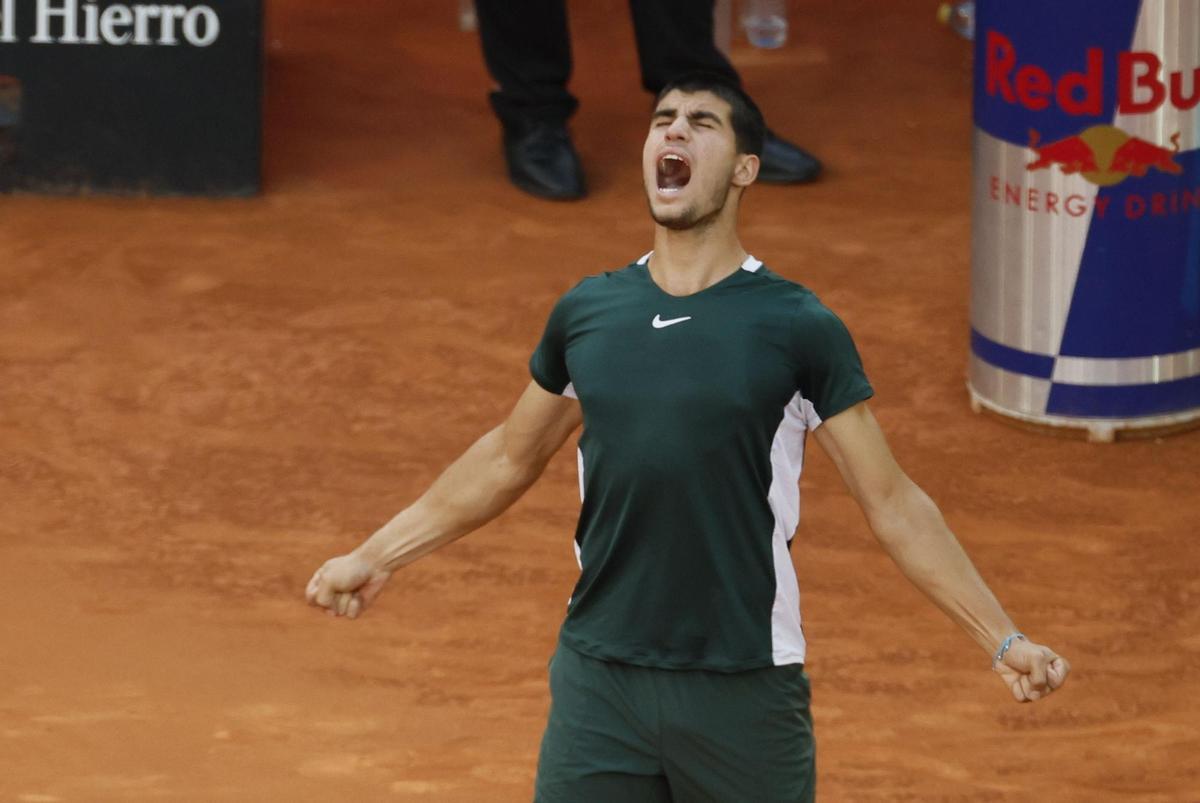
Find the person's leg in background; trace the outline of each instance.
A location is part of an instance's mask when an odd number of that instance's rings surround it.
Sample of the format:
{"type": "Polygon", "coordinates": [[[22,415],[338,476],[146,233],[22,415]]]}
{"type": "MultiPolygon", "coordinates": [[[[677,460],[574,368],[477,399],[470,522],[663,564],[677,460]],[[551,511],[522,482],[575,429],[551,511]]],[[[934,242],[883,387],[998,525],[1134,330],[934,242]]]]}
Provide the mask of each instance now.
{"type": "MultiPolygon", "coordinates": [[[[656,95],[670,79],[687,72],[702,70],[726,76],[740,85],[740,78],[732,65],[716,46],[714,35],[713,0],[630,0],[644,88],[656,95]]],[[[816,180],[822,166],[817,159],[797,146],[780,138],[768,129],[759,177],[763,181],[773,183],[800,183],[816,180]]]]}
{"type": "Polygon", "coordinates": [[[561,200],[584,197],[585,189],[580,161],[567,132],[566,123],[579,104],[566,88],[572,69],[571,49],[565,0],[476,0],[476,14],[485,63],[498,88],[491,93],[490,102],[503,127],[504,149],[510,178],[517,187],[537,196],[561,200]]]}

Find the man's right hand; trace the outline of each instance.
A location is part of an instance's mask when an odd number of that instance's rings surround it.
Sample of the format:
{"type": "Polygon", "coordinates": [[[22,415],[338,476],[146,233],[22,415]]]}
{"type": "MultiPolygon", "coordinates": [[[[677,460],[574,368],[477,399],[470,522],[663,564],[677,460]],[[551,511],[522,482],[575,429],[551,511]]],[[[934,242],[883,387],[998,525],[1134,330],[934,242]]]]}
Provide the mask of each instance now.
{"type": "Polygon", "coordinates": [[[372,603],[393,571],[485,524],[510,506],[541,474],[546,464],[583,420],[581,405],[576,398],[549,392],[531,380],[507,419],[482,437],[440,474],[425,494],[381,528],[353,552],[326,562],[307,583],[306,598],[310,604],[324,608],[332,615],[355,618],[372,603]]]}
{"type": "Polygon", "coordinates": [[[377,567],[356,552],[352,552],[328,561],[314,573],[306,588],[306,598],[309,604],[325,608],[330,615],[356,618],[369,606],[382,590],[392,572],[377,567]]]}

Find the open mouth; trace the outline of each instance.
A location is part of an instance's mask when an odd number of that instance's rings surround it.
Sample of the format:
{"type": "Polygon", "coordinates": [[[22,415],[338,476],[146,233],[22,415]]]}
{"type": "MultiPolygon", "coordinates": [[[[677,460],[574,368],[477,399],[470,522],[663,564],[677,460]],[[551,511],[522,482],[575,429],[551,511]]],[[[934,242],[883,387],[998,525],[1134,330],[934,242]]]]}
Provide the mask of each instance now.
{"type": "Polygon", "coordinates": [[[689,183],[691,175],[691,169],[689,164],[683,157],[676,154],[668,153],[660,157],[656,165],[657,186],[660,191],[669,192],[677,192],[689,183]]]}

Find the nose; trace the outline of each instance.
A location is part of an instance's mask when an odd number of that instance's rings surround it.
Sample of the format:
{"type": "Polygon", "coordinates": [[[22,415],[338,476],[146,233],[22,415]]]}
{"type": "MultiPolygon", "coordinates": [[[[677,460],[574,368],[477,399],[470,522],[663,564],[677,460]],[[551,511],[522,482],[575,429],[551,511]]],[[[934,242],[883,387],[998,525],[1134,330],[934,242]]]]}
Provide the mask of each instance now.
{"type": "Polygon", "coordinates": [[[688,133],[688,121],[684,115],[678,115],[673,119],[666,132],[666,138],[676,140],[685,139],[688,133]]]}

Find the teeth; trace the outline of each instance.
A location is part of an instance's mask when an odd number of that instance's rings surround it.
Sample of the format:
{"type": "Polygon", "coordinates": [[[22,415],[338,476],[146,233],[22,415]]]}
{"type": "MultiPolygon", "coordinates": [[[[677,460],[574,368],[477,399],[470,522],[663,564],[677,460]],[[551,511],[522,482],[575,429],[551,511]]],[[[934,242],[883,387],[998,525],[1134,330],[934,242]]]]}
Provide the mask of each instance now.
{"type": "Polygon", "coordinates": [[[657,166],[658,172],[659,192],[672,194],[680,192],[690,179],[690,165],[686,158],[676,153],[665,153],[660,155],[657,166]]]}

